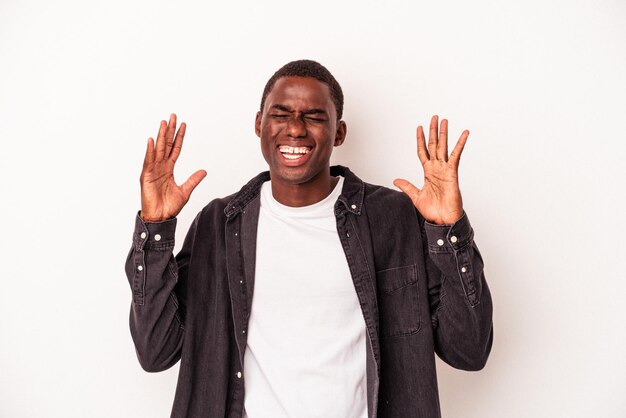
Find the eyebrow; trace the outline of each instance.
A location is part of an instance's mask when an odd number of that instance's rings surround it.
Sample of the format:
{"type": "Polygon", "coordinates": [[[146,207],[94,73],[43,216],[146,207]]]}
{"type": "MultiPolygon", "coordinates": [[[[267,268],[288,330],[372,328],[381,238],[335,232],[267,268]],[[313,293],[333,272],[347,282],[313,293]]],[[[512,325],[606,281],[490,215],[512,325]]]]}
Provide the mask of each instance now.
{"type": "Polygon", "coordinates": [[[306,111],[302,113],[306,114],[326,114],[326,111],[322,109],[318,109],[314,108],[306,111]]]}
{"type": "MultiPolygon", "coordinates": [[[[302,113],[308,115],[315,114],[324,114],[328,113],[323,109],[315,108],[307,110],[302,113]]],[[[272,110],[273,109],[280,111],[288,112],[292,112],[294,111],[290,108],[284,105],[278,104],[272,106],[272,110]]]]}
{"type": "Polygon", "coordinates": [[[272,109],[287,112],[291,112],[291,109],[283,105],[277,104],[272,106],[272,109]]]}

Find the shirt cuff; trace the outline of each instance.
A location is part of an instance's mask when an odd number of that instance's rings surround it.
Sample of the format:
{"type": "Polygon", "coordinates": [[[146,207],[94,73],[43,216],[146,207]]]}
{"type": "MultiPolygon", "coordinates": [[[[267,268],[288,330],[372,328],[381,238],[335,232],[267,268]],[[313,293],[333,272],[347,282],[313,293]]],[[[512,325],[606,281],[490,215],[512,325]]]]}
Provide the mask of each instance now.
{"type": "Polygon", "coordinates": [[[133,242],[136,248],[140,250],[144,249],[165,251],[173,249],[174,245],[177,219],[175,218],[159,222],[146,222],[142,220],[138,211],[135,221],[135,229],[133,235],[133,242]]]}
{"type": "Polygon", "coordinates": [[[451,225],[437,225],[426,221],[424,226],[427,238],[429,251],[435,253],[440,252],[447,253],[459,251],[472,243],[473,239],[473,231],[466,213],[464,212],[462,217],[458,221],[451,225]]]}

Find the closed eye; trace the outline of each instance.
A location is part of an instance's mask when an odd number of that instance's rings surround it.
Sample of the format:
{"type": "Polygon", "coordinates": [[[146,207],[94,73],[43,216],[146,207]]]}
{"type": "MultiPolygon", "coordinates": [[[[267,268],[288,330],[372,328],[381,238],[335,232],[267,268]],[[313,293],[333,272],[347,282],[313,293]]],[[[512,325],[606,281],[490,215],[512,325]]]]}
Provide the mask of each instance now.
{"type": "Polygon", "coordinates": [[[327,116],[325,111],[322,109],[311,109],[305,112],[304,113],[304,117],[308,120],[316,122],[323,122],[327,120],[327,116]]]}

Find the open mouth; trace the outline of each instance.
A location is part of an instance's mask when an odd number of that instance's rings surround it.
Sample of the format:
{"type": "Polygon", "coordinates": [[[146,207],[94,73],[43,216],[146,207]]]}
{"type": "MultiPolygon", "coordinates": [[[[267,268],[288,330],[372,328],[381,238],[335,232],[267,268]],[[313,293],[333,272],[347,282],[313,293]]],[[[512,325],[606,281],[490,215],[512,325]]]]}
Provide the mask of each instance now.
{"type": "Polygon", "coordinates": [[[311,148],[305,146],[295,147],[283,145],[278,148],[279,151],[285,159],[293,161],[299,160],[304,158],[311,150],[311,148]]]}

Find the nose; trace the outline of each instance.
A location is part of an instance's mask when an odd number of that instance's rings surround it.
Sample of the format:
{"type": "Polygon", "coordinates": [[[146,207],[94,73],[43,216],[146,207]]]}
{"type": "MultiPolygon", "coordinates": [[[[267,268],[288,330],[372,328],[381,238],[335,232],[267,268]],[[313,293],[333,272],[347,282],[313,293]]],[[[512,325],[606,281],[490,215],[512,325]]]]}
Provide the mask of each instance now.
{"type": "Polygon", "coordinates": [[[292,137],[297,138],[306,136],[306,130],[305,123],[301,117],[295,116],[290,118],[287,131],[289,136],[292,137]]]}

